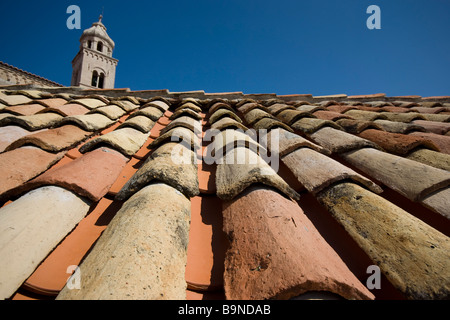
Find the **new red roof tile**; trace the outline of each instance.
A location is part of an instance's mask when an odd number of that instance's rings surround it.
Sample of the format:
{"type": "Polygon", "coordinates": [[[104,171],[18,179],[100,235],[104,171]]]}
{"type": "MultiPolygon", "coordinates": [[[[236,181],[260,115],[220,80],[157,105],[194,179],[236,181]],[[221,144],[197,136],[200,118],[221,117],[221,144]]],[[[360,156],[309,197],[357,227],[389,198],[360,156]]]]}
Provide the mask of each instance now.
{"type": "Polygon", "coordinates": [[[4,197],[6,193],[20,186],[45,171],[63,157],[64,153],[53,154],[34,147],[23,147],[11,151],[0,154],[0,177],[2,177],[2,182],[0,185],[0,198],[4,197]]]}
{"type": "Polygon", "coordinates": [[[322,203],[368,255],[381,270],[395,287],[402,291],[406,296],[412,299],[440,299],[448,297],[450,276],[450,241],[448,237],[391,203],[367,190],[352,183],[343,183],[333,186],[319,195],[319,199],[322,203]]]}
{"type": "Polygon", "coordinates": [[[64,166],[49,170],[27,184],[26,188],[35,188],[45,185],[55,185],[65,188],[74,192],[93,201],[99,201],[102,197],[106,195],[109,189],[116,180],[128,161],[126,157],[114,150],[106,148],[100,148],[86,154],[64,166]]]}
{"type": "Polygon", "coordinates": [[[223,206],[224,229],[230,240],[230,246],[226,254],[224,279],[226,299],[238,300],[287,299],[296,297],[310,291],[323,291],[332,292],[348,299],[373,299],[373,295],[366,289],[348,269],[339,257],[324,240],[296,203],[287,199],[278,193],[264,187],[252,188],[240,195],[232,201],[225,202],[223,206]]]}
{"type": "Polygon", "coordinates": [[[41,188],[28,193],[7,206],[0,209],[0,257],[0,284],[0,299],[10,298],[19,287],[32,273],[40,263],[75,226],[86,214],[89,209],[89,204],[76,195],[62,188],[49,186],[41,188]]]}
{"type": "Polygon", "coordinates": [[[26,145],[34,145],[46,151],[55,153],[73,147],[92,134],[76,126],[70,125],[66,125],[61,127],[27,135],[15,141],[6,148],[6,151],[13,150],[26,145]]]}
{"type": "Polygon", "coordinates": [[[81,290],[71,290],[66,286],[57,297],[58,300],[122,299],[143,300],[161,299],[176,300],[186,299],[186,292],[185,269],[187,258],[187,246],[189,239],[189,225],[191,204],[189,199],[173,188],[163,184],[153,184],[142,189],[131,197],[122,207],[112,220],[92,250],[80,266],[82,271],[81,290]]]}

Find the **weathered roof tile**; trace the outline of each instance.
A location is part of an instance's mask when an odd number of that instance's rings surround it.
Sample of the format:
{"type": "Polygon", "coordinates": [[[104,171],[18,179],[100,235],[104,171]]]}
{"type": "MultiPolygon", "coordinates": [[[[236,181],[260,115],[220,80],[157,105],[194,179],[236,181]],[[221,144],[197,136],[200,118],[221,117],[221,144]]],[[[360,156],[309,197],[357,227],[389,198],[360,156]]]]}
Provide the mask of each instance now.
{"type": "Polygon", "coordinates": [[[393,285],[411,299],[444,299],[448,297],[450,285],[450,239],[435,229],[379,196],[353,183],[342,183],[331,187],[319,195],[319,200],[345,229],[381,270],[393,285]]]}
{"type": "Polygon", "coordinates": [[[15,124],[23,127],[28,130],[33,131],[51,127],[59,123],[63,118],[63,117],[55,113],[44,113],[40,114],[36,114],[28,116],[8,116],[4,118],[0,119],[0,126],[15,124]]]}
{"type": "Polygon", "coordinates": [[[377,147],[374,143],[370,141],[337,129],[325,127],[317,131],[311,135],[312,140],[323,147],[327,149],[333,153],[339,153],[346,152],[351,150],[363,148],[368,147],[377,147]]]}
{"type": "Polygon", "coordinates": [[[89,114],[73,116],[65,117],[59,121],[58,125],[69,124],[74,123],[82,128],[87,131],[97,131],[103,129],[112,125],[114,121],[103,115],[104,114],[95,113],[93,114],[89,114]]]}

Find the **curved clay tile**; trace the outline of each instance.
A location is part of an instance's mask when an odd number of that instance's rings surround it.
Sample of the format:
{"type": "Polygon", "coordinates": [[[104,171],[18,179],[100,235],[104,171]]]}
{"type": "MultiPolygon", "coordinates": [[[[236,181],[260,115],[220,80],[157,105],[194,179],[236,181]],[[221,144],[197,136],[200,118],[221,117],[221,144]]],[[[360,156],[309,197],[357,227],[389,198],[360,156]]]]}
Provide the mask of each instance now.
{"type": "Polygon", "coordinates": [[[149,133],[155,124],[155,122],[146,116],[140,115],[141,116],[137,116],[130,118],[129,118],[116,129],[130,127],[140,131],[144,133],[149,133]]]}
{"type": "Polygon", "coordinates": [[[440,151],[446,154],[450,155],[450,137],[433,133],[421,132],[414,132],[409,134],[412,136],[421,138],[426,139],[432,142],[439,147],[440,151]]]}
{"type": "Polygon", "coordinates": [[[385,112],[381,112],[381,116],[382,114],[384,116],[386,120],[394,121],[403,122],[409,123],[415,120],[426,120],[424,116],[424,115],[417,113],[412,112],[408,113],[397,113],[385,112]]]}
{"type": "Polygon", "coordinates": [[[420,126],[424,128],[428,131],[432,133],[443,135],[448,134],[446,133],[450,131],[450,123],[432,121],[422,120],[414,120],[413,123],[420,126]]]}
{"type": "Polygon", "coordinates": [[[257,142],[254,137],[247,133],[243,132],[240,130],[227,129],[229,130],[219,131],[214,136],[214,141],[208,145],[207,149],[208,151],[208,155],[218,159],[226,153],[226,151],[231,150],[239,146],[245,147],[251,149],[255,152],[261,151],[266,153],[266,149],[257,142]]]}
{"type": "Polygon", "coordinates": [[[26,96],[21,94],[17,95],[6,95],[0,92],[0,102],[6,105],[12,106],[16,105],[27,104],[32,102],[33,100],[26,96]]]}
{"type": "MultiPolygon", "coordinates": [[[[337,124],[342,127],[345,131],[349,133],[356,134],[368,129],[385,130],[375,122],[369,121],[360,120],[348,119],[340,119],[336,121],[337,124]]],[[[385,120],[381,120],[379,121],[383,121],[385,120]]]]}
{"type": "Polygon", "coordinates": [[[244,117],[247,124],[252,125],[264,118],[274,118],[271,114],[265,111],[258,108],[255,108],[245,113],[244,117]]]}
{"type": "Polygon", "coordinates": [[[149,135],[141,132],[133,128],[121,128],[93,139],[84,144],[79,150],[82,154],[88,152],[105,145],[120,152],[126,156],[131,156],[135,154],[142,146],[147,140],[149,135]]]}
{"type": "Polygon", "coordinates": [[[411,111],[424,114],[436,114],[446,110],[446,108],[442,107],[433,107],[435,108],[423,107],[416,106],[410,109],[411,111]]]}
{"type": "Polygon", "coordinates": [[[238,101],[235,105],[236,108],[238,109],[245,104],[257,103],[257,101],[253,99],[245,98],[246,99],[242,99],[238,101]]]}
{"type": "Polygon", "coordinates": [[[319,110],[313,113],[313,114],[316,118],[327,120],[336,121],[340,119],[351,119],[351,117],[337,112],[329,111],[319,110]]]}
{"type": "Polygon", "coordinates": [[[18,125],[28,130],[33,131],[51,127],[55,125],[59,124],[63,117],[55,113],[51,113],[36,114],[28,116],[8,116],[0,119],[0,127],[13,124],[18,125]]]}
{"type": "Polygon", "coordinates": [[[88,113],[89,109],[80,104],[74,104],[70,103],[61,106],[48,108],[43,110],[38,113],[42,113],[53,112],[63,116],[68,116],[83,115],[88,113]]]}
{"type": "Polygon", "coordinates": [[[58,300],[89,300],[108,299],[153,300],[157,299],[180,300],[186,299],[186,290],[185,269],[187,258],[187,245],[189,240],[190,200],[175,189],[160,183],[147,186],[140,190],[124,203],[122,207],[109,224],[91,251],[80,266],[82,271],[81,284],[81,290],[71,290],[66,286],[57,297],[58,300]]]}
{"type": "Polygon", "coordinates": [[[89,109],[93,109],[104,106],[110,102],[105,102],[99,99],[95,98],[82,98],[80,99],[76,99],[69,102],[70,103],[76,104],[80,104],[89,109]]]}
{"type": "Polygon", "coordinates": [[[202,111],[201,107],[196,104],[195,104],[191,102],[187,102],[182,104],[177,108],[175,109],[175,113],[176,112],[180,110],[185,109],[185,108],[190,109],[198,113],[201,113],[202,111]]]}
{"type": "Polygon", "coordinates": [[[90,111],[89,114],[94,113],[98,113],[102,114],[106,116],[110,119],[112,120],[116,120],[126,114],[126,113],[123,109],[116,105],[108,105],[106,106],[97,108],[90,111]]]}
{"type": "Polygon", "coordinates": [[[347,105],[331,105],[327,107],[328,112],[329,111],[331,111],[339,113],[344,113],[350,110],[357,109],[355,106],[347,105]]]}
{"type": "Polygon", "coordinates": [[[299,196],[274,170],[259,156],[251,150],[246,148],[239,147],[227,152],[222,162],[218,164],[216,172],[216,180],[217,196],[224,200],[230,200],[234,198],[251,185],[256,184],[262,184],[277,189],[288,197],[298,200],[299,196]]]}
{"type": "MultiPolygon", "coordinates": [[[[19,126],[11,125],[13,126],[8,126],[0,127],[0,153],[4,152],[7,147],[13,143],[21,138],[30,134],[31,132],[19,126]]],[[[43,129],[46,130],[48,129],[43,129]]]]}
{"type": "Polygon", "coordinates": [[[419,106],[419,104],[415,102],[407,101],[394,101],[391,103],[395,106],[403,108],[409,108],[419,106]]]}
{"type": "Polygon", "coordinates": [[[450,239],[435,229],[379,196],[353,183],[342,183],[333,186],[319,194],[318,199],[345,229],[381,270],[393,285],[411,299],[443,299],[448,298],[450,285],[450,239]]]}
{"type": "Polygon", "coordinates": [[[36,100],[33,102],[40,104],[45,107],[50,108],[57,108],[67,103],[67,100],[60,98],[47,98],[49,99],[44,99],[36,100]]]}
{"type": "Polygon", "coordinates": [[[425,119],[425,120],[437,122],[450,122],[450,115],[448,114],[422,114],[422,115],[425,119]]]}
{"type": "Polygon", "coordinates": [[[267,136],[267,144],[268,148],[272,154],[277,154],[282,157],[300,148],[310,148],[318,152],[326,154],[330,154],[330,152],[318,145],[311,142],[296,134],[286,130],[279,128],[271,131],[267,136]]]}
{"type": "Polygon", "coordinates": [[[58,161],[64,156],[63,152],[56,154],[50,153],[35,147],[24,147],[0,154],[0,170],[2,177],[5,177],[0,185],[0,198],[5,198],[9,192],[44,172],[58,161]]]}
{"type": "Polygon", "coordinates": [[[331,127],[329,128],[334,128],[337,130],[341,130],[341,127],[332,121],[314,118],[303,117],[303,118],[292,123],[291,126],[293,129],[298,130],[302,132],[307,134],[311,134],[322,128],[331,127]]]}
{"type": "Polygon", "coordinates": [[[231,111],[227,109],[218,109],[218,110],[211,114],[208,119],[208,123],[211,124],[212,124],[220,120],[225,117],[228,117],[233,119],[241,123],[242,123],[242,121],[240,117],[233,111],[231,111]]]}
{"type": "Polygon", "coordinates": [[[131,118],[137,116],[145,116],[154,121],[158,121],[163,115],[165,113],[161,110],[155,107],[151,106],[146,106],[148,107],[143,107],[143,108],[131,114],[129,118],[131,118]]]}
{"type": "Polygon", "coordinates": [[[189,147],[193,150],[197,150],[200,149],[200,142],[199,137],[195,135],[193,131],[187,128],[183,127],[176,127],[166,132],[158,137],[149,145],[148,149],[154,149],[168,142],[178,142],[182,144],[187,147],[189,147]]]}
{"type": "Polygon", "coordinates": [[[228,103],[224,102],[218,102],[211,105],[208,111],[209,114],[212,114],[221,109],[225,109],[231,111],[231,112],[235,112],[234,110],[228,103]]]}
{"type": "Polygon", "coordinates": [[[363,148],[368,147],[372,147],[377,148],[376,144],[366,139],[361,138],[355,135],[339,130],[333,128],[325,127],[317,131],[310,136],[313,141],[320,145],[328,150],[333,153],[337,153],[346,152],[351,150],[363,148]]]}
{"type": "Polygon", "coordinates": [[[242,105],[237,110],[243,114],[245,114],[250,111],[254,109],[260,109],[267,112],[268,113],[270,113],[270,110],[266,107],[260,104],[261,103],[246,103],[242,105]]]}
{"type": "Polygon", "coordinates": [[[440,151],[438,147],[434,143],[429,140],[425,139],[421,137],[417,137],[409,135],[394,133],[378,130],[372,129],[368,129],[358,134],[358,136],[371,141],[375,143],[383,149],[388,152],[399,155],[405,155],[414,149],[419,147],[426,148],[431,150],[440,151]]]}
{"type": "Polygon", "coordinates": [[[87,131],[91,131],[91,132],[100,130],[110,126],[116,122],[101,114],[96,113],[92,114],[89,114],[74,116],[65,117],[58,122],[58,126],[62,126],[64,124],[75,124],[79,126],[83,129],[87,131]]]}
{"type": "Polygon", "coordinates": [[[257,130],[263,130],[261,129],[268,130],[272,130],[277,128],[281,128],[287,131],[293,132],[292,128],[287,125],[284,123],[278,120],[270,118],[264,118],[260,120],[253,124],[253,128],[257,130]]]}
{"type": "Polygon", "coordinates": [[[227,234],[231,244],[226,254],[224,280],[225,294],[227,299],[236,300],[289,299],[313,291],[320,291],[331,292],[347,299],[374,299],[373,295],[367,290],[351,272],[340,258],[322,237],[297,204],[274,191],[263,187],[252,187],[233,200],[224,202],[223,206],[224,230],[227,234]]]}
{"type": "Polygon", "coordinates": [[[162,111],[167,111],[171,105],[172,103],[172,99],[167,99],[163,97],[152,97],[154,98],[150,98],[146,104],[144,106],[148,104],[149,103],[151,103],[163,109],[162,111]]]}
{"type": "Polygon", "coordinates": [[[187,108],[182,108],[184,109],[180,109],[172,114],[169,118],[171,120],[173,120],[177,118],[185,116],[190,117],[196,120],[202,120],[202,116],[197,112],[196,112],[191,109],[187,108]]]}
{"type": "Polygon", "coordinates": [[[303,186],[310,192],[316,194],[324,189],[337,182],[345,180],[351,180],[364,186],[376,193],[381,193],[383,190],[377,185],[370,180],[357,173],[353,170],[330,158],[320,153],[308,148],[303,148],[290,153],[282,158],[283,163],[287,166],[303,186]]]}
{"type": "Polygon", "coordinates": [[[91,135],[92,134],[76,126],[71,125],[67,125],[61,127],[27,135],[15,141],[6,148],[6,151],[17,149],[25,145],[34,145],[44,150],[55,153],[66,149],[75,147],[79,143],[91,135]]]}
{"type": "Polygon", "coordinates": [[[267,109],[269,110],[271,114],[275,116],[279,113],[285,110],[295,110],[295,107],[282,103],[277,103],[269,106],[266,105],[267,109]]]}
{"type": "Polygon", "coordinates": [[[309,112],[296,110],[286,109],[277,114],[277,118],[283,122],[289,125],[291,125],[295,122],[301,119],[306,117],[309,118],[314,118],[316,117],[309,112]]]}
{"type": "Polygon", "coordinates": [[[361,149],[352,151],[341,155],[346,161],[372,178],[399,192],[407,198],[413,201],[419,201],[429,194],[450,185],[450,172],[439,169],[414,161],[371,148],[363,148],[361,149]]]}
{"type": "Polygon", "coordinates": [[[19,105],[5,108],[1,111],[10,113],[14,115],[24,115],[22,116],[32,115],[46,109],[46,108],[39,104],[29,104],[25,105],[19,105]]]}
{"type": "Polygon", "coordinates": [[[344,113],[345,115],[357,120],[372,121],[376,120],[377,119],[387,119],[387,116],[384,114],[390,114],[388,113],[383,113],[370,111],[356,110],[349,110],[344,113]]]}
{"type": "Polygon", "coordinates": [[[188,197],[193,197],[199,194],[198,172],[195,153],[181,144],[170,142],[161,146],[153,152],[141,167],[125,185],[115,198],[122,201],[126,199],[135,193],[140,189],[149,184],[156,181],[160,181],[173,187],[188,197]]]}
{"type": "Polygon", "coordinates": [[[201,122],[200,121],[187,116],[184,116],[177,118],[169,123],[162,131],[161,129],[161,134],[163,134],[173,129],[178,127],[182,127],[186,128],[190,130],[195,134],[199,134],[202,130],[201,122]]]}
{"type": "Polygon", "coordinates": [[[302,104],[302,105],[296,107],[296,110],[303,112],[307,112],[312,113],[321,110],[328,110],[324,107],[315,105],[306,104],[302,104]]]}
{"type": "Polygon", "coordinates": [[[47,256],[67,235],[88,212],[90,205],[84,200],[71,192],[59,187],[49,186],[31,191],[7,206],[0,209],[0,214],[2,218],[0,222],[0,267],[0,299],[9,299],[21,285],[47,256]]]}
{"type": "Polygon", "coordinates": [[[124,100],[114,100],[109,103],[109,104],[116,105],[120,107],[126,112],[130,112],[140,107],[139,106],[139,105],[130,101],[124,100]]]}
{"type": "Polygon", "coordinates": [[[409,123],[399,122],[387,120],[382,120],[378,119],[373,122],[378,125],[384,130],[388,132],[397,133],[401,133],[406,134],[413,131],[425,131],[425,130],[422,126],[414,124],[415,123],[409,123]]]}
{"type": "Polygon", "coordinates": [[[128,160],[125,156],[114,150],[107,148],[100,148],[88,153],[81,157],[65,165],[47,171],[24,186],[27,189],[40,187],[46,185],[55,185],[64,188],[89,199],[95,202],[99,200],[106,195],[109,189],[118,177],[128,160]]]}
{"type": "Polygon", "coordinates": [[[199,99],[194,99],[196,98],[187,97],[189,98],[183,98],[180,104],[181,105],[188,104],[186,103],[191,103],[197,105],[198,107],[202,107],[202,105],[199,99]]]}
{"type": "Polygon", "coordinates": [[[438,152],[423,148],[419,148],[414,150],[407,155],[405,157],[411,160],[417,161],[428,165],[437,168],[445,170],[450,171],[450,155],[438,152]]]}
{"type": "Polygon", "coordinates": [[[431,194],[424,198],[421,202],[423,205],[440,214],[450,220],[450,187],[448,187],[431,194]]]}
{"type": "Polygon", "coordinates": [[[226,117],[219,120],[212,124],[211,125],[211,129],[222,130],[220,131],[227,129],[240,129],[244,131],[250,130],[246,127],[246,126],[239,122],[235,120],[228,117],[226,117]]]}

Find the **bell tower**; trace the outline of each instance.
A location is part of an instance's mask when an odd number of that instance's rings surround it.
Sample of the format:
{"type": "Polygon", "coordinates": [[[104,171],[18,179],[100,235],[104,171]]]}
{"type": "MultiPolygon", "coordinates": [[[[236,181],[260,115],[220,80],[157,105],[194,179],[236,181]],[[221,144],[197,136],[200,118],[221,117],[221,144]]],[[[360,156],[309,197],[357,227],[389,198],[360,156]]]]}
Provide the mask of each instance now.
{"type": "Polygon", "coordinates": [[[111,38],[107,35],[106,28],[102,22],[102,16],[100,16],[99,21],[94,23],[91,28],[85,30],[80,39],[80,50],[73,60],[72,65],[73,70],[72,75],[71,86],[79,86],[85,88],[89,88],[110,89],[114,88],[116,68],[118,60],[112,57],[115,44],[111,38]]]}

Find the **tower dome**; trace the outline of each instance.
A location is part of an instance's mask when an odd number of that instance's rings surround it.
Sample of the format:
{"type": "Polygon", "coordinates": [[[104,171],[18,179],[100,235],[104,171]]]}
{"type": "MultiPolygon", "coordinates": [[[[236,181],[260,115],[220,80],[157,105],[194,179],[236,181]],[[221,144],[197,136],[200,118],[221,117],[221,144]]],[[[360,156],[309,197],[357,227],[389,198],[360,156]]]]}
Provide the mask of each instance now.
{"type": "Polygon", "coordinates": [[[99,16],[99,21],[92,24],[92,26],[84,31],[80,39],[82,43],[87,40],[94,38],[99,38],[103,40],[110,45],[111,49],[114,49],[115,45],[114,41],[111,39],[107,33],[107,28],[103,25],[102,20],[103,16],[99,16]]]}

